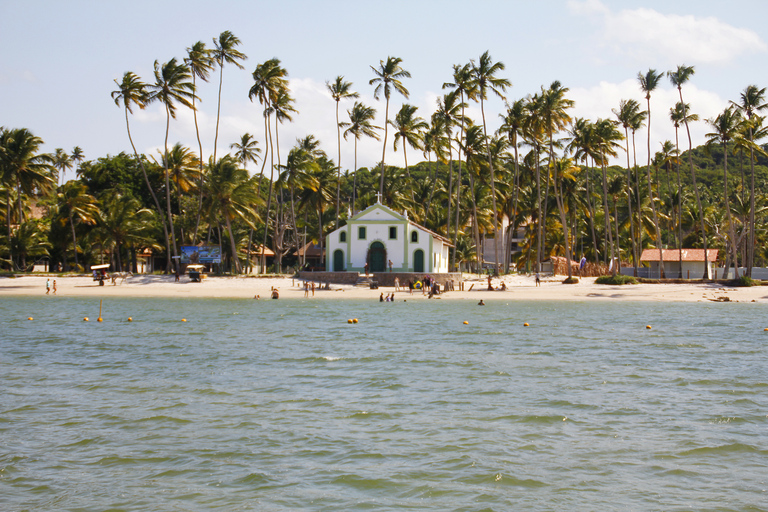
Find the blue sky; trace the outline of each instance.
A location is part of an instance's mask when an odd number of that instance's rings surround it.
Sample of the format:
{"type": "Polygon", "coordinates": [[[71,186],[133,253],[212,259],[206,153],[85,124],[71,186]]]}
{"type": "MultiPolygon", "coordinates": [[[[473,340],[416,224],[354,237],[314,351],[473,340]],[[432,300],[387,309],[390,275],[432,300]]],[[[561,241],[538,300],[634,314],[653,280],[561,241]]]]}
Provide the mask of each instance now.
{"type": "MultiPolygon", "coordinates": [[[[209,45],[225,29],[241,38],[245,70],[225,66],[218,154],[222,154],[246,131],[255,135],[263,147],[263,120],[260,106],[247,98],[255,65],[276,56],[289,72],[298,115],[280,130],[281,152],[284,156],[297,138],[314,133],[331,157],[336,158],[335,104],[326,91],[324,82],[342,74],[353,83],[363,102],[379,109],[378,125],[383,125],[384,102],[374,100],[370,66],[391,55],[400,57],[413,78],[405,80],[411,98],[394,95],[389,111],[395,113],[404,100],[418,106],[421,117],[430,118],[443,83],[451,80],[452,64],[463,64],[489,50],[494,60],[507,65],[502,75],[514,83],[505,96],[511,101],[536,92],[556,79],[570,89],[569,96],[577,102],[572,115],[593,119],[611,117],[621,98],[643,100],[635,76],[651,68],[664,71],[682,64],[695,65],[696,73],[684,94],[693,111],[705,119],[716,115],[750,83],[768,87],[768,40],[765,28],[768,4],[761,0],[707,1],[641,1],[580,0],[524,1],[332,1],[136,1],[131,3],[104,1],[0,1],[0,43],[4,49],[0,77],[0,126],[29,128],[46,141],[46,149],[82,147],[88,159],[130,150],[122,114],[109,95],[125,71],[133,71],[146,81],[152,80],[153,61],[184,57],[187,48],[200,39],[209,45]]],[[[130,118],[138,150],[154,155],[163,144],[166,117],[158,104],[130,118]]],[[[653,97],[652,151],[675,134],[667,115],[678,95],[667,81],[653,97]]],[[[218,74],[200,88],[199,118],[206,156],[213,150],[218,74]]],[[[171,126],[170,141],[196,147],[191,113],[182,108],[171,126]]],[[[367,167],[381,160],[381,143],[363,140],[359,146],[358,164],[367,167]]],[[[504,101],[492,97],[486,106],[490,126],[495,129],[504,101]]],[[[342,168],[352,167],[352,142],[342,145],[342,168]]],[[[387,148],[387,164],[402,165],[402,151],[395,152],[387,148]]],[[[703,122],[693,128],[694,144],[701,143],[707,130],[703,122]]],[[[479,107],[472,107],[468,114],[479,121],[479,107]]],[[[638,148],[638,161],[645,161],[644,145],[638,148]]],[[[409,164],[423,157],[409,152],[409,164]]],[[[342,103],[341,119],[351,105],[342,103]]]]}

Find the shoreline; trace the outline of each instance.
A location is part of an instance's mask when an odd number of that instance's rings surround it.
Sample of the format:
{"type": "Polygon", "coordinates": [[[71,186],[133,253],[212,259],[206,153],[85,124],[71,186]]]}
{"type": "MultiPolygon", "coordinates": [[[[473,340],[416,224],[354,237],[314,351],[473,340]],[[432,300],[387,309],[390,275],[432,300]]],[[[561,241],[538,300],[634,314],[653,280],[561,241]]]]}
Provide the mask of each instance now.
{"type": "MultiPolygon", "coordinates": [[[[495,288],[504,281],[508,289],[487,291],[487,278],[465,279],[465,290],[444,292],[436,298],[441,300],[572,301],[596,302],[603,301],[702,302],[735,302],[768,303],[768,289],[760,286],[735,288],[716,283],[673,283],[612,286],[595,284],[595,278],[583,278],[579,284],[562,285],[562,276],[543,278],[540,287],[536,287],[534,276],[508,275],[491,280],[495,288]]],[[[176,282],[174,276],[146,275],[135,275],[113,285],[110,281],[101,286],[89,276],[24,275],[12,277],[0,277],[0,297],[46,297],[46,280],[57,281],[57,297],[85,297],[204,298],[269,299],[272,287],[278,289],[281,299],[304,299],[303,280],[287,277],[208,277],[200,283],[191,283],[186,275],[176,282]]],[[[329,289],[316,288],[313,297],[310,289],[309,299],[348,299],[377,300],[382,292],[386,295],[395,292],[395,300],[430,300],[416,289],[412,295],[407,290],[396,292],[393,286],[376,289],[331,284],[329,289]]]]}

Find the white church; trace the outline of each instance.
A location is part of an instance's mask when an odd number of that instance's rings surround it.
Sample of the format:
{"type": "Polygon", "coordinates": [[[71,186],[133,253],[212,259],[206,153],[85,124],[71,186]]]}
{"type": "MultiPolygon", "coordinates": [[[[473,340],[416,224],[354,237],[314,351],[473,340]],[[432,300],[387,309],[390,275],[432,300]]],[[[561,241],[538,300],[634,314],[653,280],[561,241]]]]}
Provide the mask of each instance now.
{"type": "Polygon", "coordinates": [[[373,205],[351,217],[346,225],[337,229],[326,236],[326,272],[364,272],[367,262],[369,272],[389,272],[391,263],[391,272],[439,273],[447,273],[449,265],[449,249],[452,245],[449,240],[411,221],[405,212],[403,216],[378,202],[373,205]]]}

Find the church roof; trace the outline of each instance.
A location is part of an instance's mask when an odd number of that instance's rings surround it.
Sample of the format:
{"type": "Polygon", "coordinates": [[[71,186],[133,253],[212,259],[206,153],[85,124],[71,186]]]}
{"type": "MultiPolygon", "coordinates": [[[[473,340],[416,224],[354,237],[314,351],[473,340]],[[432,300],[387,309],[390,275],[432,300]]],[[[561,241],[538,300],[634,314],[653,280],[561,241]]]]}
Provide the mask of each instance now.
{"type": "Polygon", "coordinates": [[[441,241],[446,245],[453,247],[453,244],[445,237],[436,233],[421,225],[415,222],[405,215],[400,214],[388,207],[382,204],[377,202],[350,218],[349,221],[364,221],[366,220],[361,218],[366,214],[375,209],[381,209],[383,210],[397,220],[406,221],[411,225],[429,234],[433,237],[441,241]]]}

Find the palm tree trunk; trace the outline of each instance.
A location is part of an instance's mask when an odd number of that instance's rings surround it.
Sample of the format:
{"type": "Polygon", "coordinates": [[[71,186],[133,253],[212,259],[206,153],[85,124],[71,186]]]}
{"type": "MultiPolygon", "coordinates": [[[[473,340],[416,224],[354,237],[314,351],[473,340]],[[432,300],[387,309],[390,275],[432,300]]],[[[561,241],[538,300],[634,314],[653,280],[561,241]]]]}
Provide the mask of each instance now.
{"type": "Polygon", "coordinates": [[[214,164],[216,162],[217,152],[217,148],[218,134],[220,114],[221,95],[223,79],[223,59],[220,59],[219,63],[220,71],[220,81],[218,95],[217,118],[215,132],[215,134],[213,160],[214,164]]]}
{"type": "MultiPolygon", "coordinates": [[[[448,131],[449,153],[449,175],[447,195],[448,201],[447,209],[446,226],[446,238],[450,239],[451,223],[451,210],[452,200],[453,178],[453,167],[452,148],[451,135],[448,131]]],[[[449,270],[453,268],[452,264],[449,270]]]]}
{"type": "Polygon", "coordinates": [[[389,98],[386,98],[385,116],[384,137],[381,166],[380,187],[379,192],[383,198],[384,190],[384,175],[385,161],[385,157],[387,142],[387,136],[388,132],[387,128],[388,120],[388,114],[389,98]]]}
{"type": "MultiPolygon", "coordinates": [[[[728,166],[727,153],[728,149],[726,140],[723,140],[724,162],[724,199],[728,229],[728,237],[730,240],[731,249],[733,256],[733,262],[735,274],[735,278],[739,279],[739,273],[737,253],[737,243],[732,219],[730,209],[728,191],[728,166]]],[[[728,268],[726,267],[725,271],[728,272],[728,268]]]]}
{"type": "Polygon", "coordinates": [[[601,162],[603,193],[603,207],[606,242],[606,256],[610,253],[610,258],[611,262],[610,266],[612,270],[612,275],[616,276],[616,266],[614,258],[614,252],[613,237],[611,229],[610,212],[607,199],[607,174],[605,162],[606,157],[602,154],[601,162]]]}
{"type": "Polygon", "coordinates": [[[633,272],[634,277],[638,277],[638,263],[636,255],[636,246],[632,208],[632,191],[630,167],[629,146],[629,137],[628,128],[625,126],[626,149],[627,161],[627,193],[628,211],[630,231],[632,258],[634,273],[633,272]]]}
{"type": "Polygon", "coordinates": [[[656,233],[656,237],[659,253],[659,263],[660,279],[664,277],[663,253],[663,249],[660,230],[658,217],[654,200],[652,186],[650,169],[651,165],[651,148],[650,144],[651,130],[650,131],[651,123],[650,95],[646,96],[648,108],[647,109],[647,121],[648,125],[647,136],[647,178],[650,202],[651,204],[655,228],[656,233]]]}
{"type": "Polygon", "coordinates": [[[353,216],[356,212],[356,201],[357,197],[356,190],[356,184],[357,162],[357,136],[355,136],[354,145],[354,161],[353,184],[352,207],[353,216]]]}
{"type": "MultiPolygon", "coordinates": [[[[165,142],[165,180],[166,192],[167,212],[171,235],[172,245],[173,243],[173,252],[174,260],[178,254],[171,207],[170,196],[171,198],[170,189],[170,184],[168,162],[169,155],[168,154],[168,140],[170,121],[170,111],[167,105],[166,106],[167,120],[165,142]]],[[[173,266],[178,268],[178,261],[175,261],[173,266]]]]}
{"type": "Polygon", "coordinates": [[[494,261],[496,274],[498,275],[500,271],[499,244],[500,234],[498,228],[498,214],[495,184],[495,174],[490,150],[490,146],[487,135],[486,121],[484,113],[483,93],[480,96],[481,111],[483,122],[483,128],[490,174],[490,178],[492,193],[493,216],[494,236],[495,259],[494,261]]]}
{"type": "Polygon", "coordinates": [[[268,122],[268,141],[271,148],[270,155],[270,159],[271,173],[269,182],[265,221],[265,226],[262,249],[261,262],[262,271],[263,273],[266,266],[266,260],[265,251],[269,229],[269,222],[273,185],[274,161],[274,148],[272,145],[271,128],[271,124],[268,122]]]}
{"type": "Polygon", "coordinates": [[[7,233],[8,239],[9,259],[11,263],[11,270],[13,270],[13,245],[11,241],[12,234],[11,225],[11,205],[12,203],[10,191],[10,186],[6,190],[6,198],[7,196],[6,207],[7,233]]]}
{"type": "Polygon", "coordinates": [[[338,159],[337,164],[338,168],[337,173],[337,186],[336,209],[336,216],[335,227],[337,230],[339,226],[340,204],[340,194],[341,172],[341,145],[340,140],[341,138],[339,122],[339,98],[336,101],[336,121],[337,133],[338,155],[338,159]]]}
{"type": "MultiPolygon", "coordinates": [[[[197,139],[198,143],[200,156],[199,161],[200,178],[199,179],[199,190],[198,211],[196,217],[195,228],[192,243],[196,245],[201,216],[202,212],[203,196],[204,171],[202,146],[200,136],[195,105],[196,93],[192,98],[193,113],[197,139]]],[[[196,84],[195,79],[196,75],[193,71],[192,75],[193,83],[193,88],[196,92],[196,84]]]]}
{"type": "Polygon", "coordinates": [[[541,196],[540,169],[539,148],[538,141],[534,141],[534,150],[536,162],[535,170],[536,182],[537,221],[536,261],[536,271],[537,273],[541,272],[541,256],[543,244],[542,237],[542,219],[541,196]]]}
{"type": "Polygon", "coordinates": [[[71,210],[69,214],[69,218],[73,239],[73,249],[75,265],[75,271],[77,271],[78,264],[77,247],[76,235],[73,216],[71,210]]]}
{"type": "Polygon", "coordinates": [[[755,243],[755,172],[754,168],[753,129],[751,125],[749,128],[750,154],[750,169],[751,173],[750,182],[750,214],[749,218],[748,239],[749,237],[747,250],[748,254],[747,263],[747,274],[750,278],[752,275],[752,269],[754,265],[755,243]]]}
{"type": "Polygon", "coordinates": [[[235,268],[235,273],[240,274],[241,272],[241,268],[238,255],[236,249],[236,247],[233,230],[232,231],[231,221],[228,215],[225,212],[225,217],[227,228],[229,234],[232,256],[234,262],[235,268]]]}
{"type": "Polygon", "coordinates": [[[457,157],[458,155],[459,165],[456,188],[457,188],[456,205],[456,214],[455,229],[453,241],[452,262],[452,268],[456,266],[455,257],[459,229],[460,209],[460,200],[462,180],[462,163],[461,142],[464,138],[464,115],[465,109],[463,100],[464,96],[463,89],[461,95],[462,112],[461,119],[460,140],[459,140],[457,157]]]}

